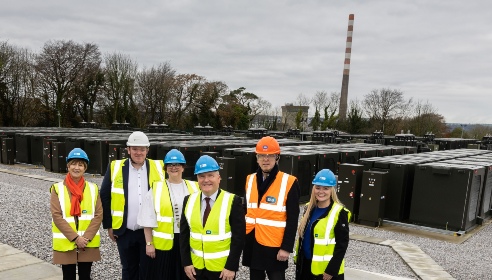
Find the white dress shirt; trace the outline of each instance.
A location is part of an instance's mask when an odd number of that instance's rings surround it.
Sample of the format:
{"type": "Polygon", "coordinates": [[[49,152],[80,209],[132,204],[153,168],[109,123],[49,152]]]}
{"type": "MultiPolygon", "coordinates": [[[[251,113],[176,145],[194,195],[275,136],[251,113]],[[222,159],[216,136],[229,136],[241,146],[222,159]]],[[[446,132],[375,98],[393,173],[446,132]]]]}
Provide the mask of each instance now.
{"type": "MultiPolygon", "coordinates": [[[[204,212],[206,207],[206,203],[205,198],[207,197],[202,191],[201,206],[201,216],[203,219],[204,212]]],[[[210,208],[212,208],[217,198],[218,192],[218,188],[217,191],[213,194],[210,197],[209,195],[210,199],[209,204],[210,204],[210,208]]]]}
{"type": "Polygon", "coordinates": [[[133,230],[141,229],[142,227],[137,222],[137,218],[141,208],[144,198],[148,191],[148,179],[147,174],[146,160],[141,168],[137,169],[130,164],[129,168],[128,181],[128,197],[127,206],[128,204],[127,213],[127,223],[126,225],[128,229],[133,230]]]}

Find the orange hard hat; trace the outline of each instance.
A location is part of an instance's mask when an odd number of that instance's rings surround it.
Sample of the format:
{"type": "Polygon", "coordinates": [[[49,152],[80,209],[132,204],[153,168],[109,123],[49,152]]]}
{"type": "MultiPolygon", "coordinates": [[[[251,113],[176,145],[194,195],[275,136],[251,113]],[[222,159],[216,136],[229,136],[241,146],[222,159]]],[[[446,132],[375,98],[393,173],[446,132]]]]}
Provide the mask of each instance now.
{"type": "Polygon", "coordinates": [[[276,139],[270,136],[266,136],[266,137],[261,138],[258,142],[256,146],[256,153],[259,154],[280,154],[280,147],[276,139]]]}

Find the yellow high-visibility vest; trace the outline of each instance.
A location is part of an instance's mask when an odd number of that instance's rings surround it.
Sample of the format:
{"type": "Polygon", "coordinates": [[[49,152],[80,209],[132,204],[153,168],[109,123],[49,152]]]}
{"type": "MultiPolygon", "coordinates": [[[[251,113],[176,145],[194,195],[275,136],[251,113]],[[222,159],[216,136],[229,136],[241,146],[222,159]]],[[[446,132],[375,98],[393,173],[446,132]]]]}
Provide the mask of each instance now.
{"type": "MultiPolygon", "coordinates": [[[[61,182],[52,185],[50,191],[55,191],[58,195],[63,217],[71,227],[79,236],[83,236],[95,214],[95,210],[98,194],[98,187],[94,184],[86,181],[83,194],[83,199],[80,206],[82,212],[80,217],[78,217],[78,230],[76,229],[75,218],[70,215],[71,205],[71,201],[68,188],[61,182]]],[[[70,240],[58,229],[52,220],[53,248],[56,251],[64,252],[73,250],[77,248],[76,242],[70,240]]],[[[93,239],[85,246],[91,248],[96,248],[100,246],[100,234],[98,230],[93,239]]]]}
{"type": "MultiPolygon", "coordinates": [[[[173,246],[174,228],[174,221],[173,208],[168,187],[166,181],[158,181],[153,184],[152,187],[154,202],[154,206],[157,218],[157,226],[153,230],[153,243],[156,249],[161,250],[171,250],[173,246]]],[[[184,181],[189,193],[192,194],[199,191],[198,183],[194,181],[182,180],[184,181]]]]}
{"type": "MultiPolygon", "coordinates": [[[[350,221],[350,211],[346,209],[335,201],[328,215],[317,222],[313,229],[314,243],[311,267],[311,273],[314,275],[322,275],[324,272],[330,261],[333,256],[334,249],[336,244],[334,229],[338,219],[339,215],[342,210],[348,212],[348,218],[350,221]]],[[[296,243],[294,254],[294,260],[296,263],[299,247],[299,238],[296,243]]],[[[343,259],[339,270],[338,274],[344,274],[344,267],[345,259],[343,259]]]]}
{"type": "MultiPolygon", "coordinates": [[[[122,171],[124,164],[124,160],[115,160],[111,162],[111,203],[112,229],[118,229],[122,226],[123,222],[125,202],[124,190],[123,185],[123,176],[122,171]]],[[[149,175],[148,182],[151,187],[154,182],[164,180],[163,161],[161,160],[155,160],[147,159],[149,162],[149,175]]],[[[128,163],[130,160],[128,158],[128,163]]]]}
{"type": "Polygon", "coordinates": [[[184,210],[185,216],[190,227],[190,241],[191,255],[193,266],[199,269],[205,269],[212,271],[219,272],[223,270],[230,252],[231,236],[231,227],[229,223],[229,218],[232,206],[234,195],[225,191],[221,191],[212,207],[205,226],[202,226],[201,207],[200,203],[202,191],[189,195],[187,204],[184,210]]]}

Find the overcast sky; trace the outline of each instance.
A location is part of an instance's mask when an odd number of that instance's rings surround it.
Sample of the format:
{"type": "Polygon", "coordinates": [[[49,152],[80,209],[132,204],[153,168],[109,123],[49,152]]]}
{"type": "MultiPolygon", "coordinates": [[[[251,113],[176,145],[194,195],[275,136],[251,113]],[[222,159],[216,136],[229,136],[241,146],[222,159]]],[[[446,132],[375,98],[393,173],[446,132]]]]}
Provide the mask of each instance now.
{"type": "Polygon", "coordinates": [[[281,1],[205,0],[130,1],[124,0],[75,1],[31,0],[2,0],[0,7],[0,40],[38,52],[48,40],[73,40],[80,43],[96,43],[103,54],[117,52],[130,55],[142,68],[169,62],[178,73],[195,73],[211,81],[224,81],[231,90],[243,87],[267,100],[277,107],[289,102],[295,103],[300,93],[310,97],[318,91],[341,92],[345,46],[349,13],[355,14],[349,92],[348,98],[360,100],[373,89],[389,88],[403,91],[406,98],[431,102],[449,122],[472,123],[492,123],[492,0],[413,0],[405,1],[383,0],[331,1],[323,0],[281,1]]]}

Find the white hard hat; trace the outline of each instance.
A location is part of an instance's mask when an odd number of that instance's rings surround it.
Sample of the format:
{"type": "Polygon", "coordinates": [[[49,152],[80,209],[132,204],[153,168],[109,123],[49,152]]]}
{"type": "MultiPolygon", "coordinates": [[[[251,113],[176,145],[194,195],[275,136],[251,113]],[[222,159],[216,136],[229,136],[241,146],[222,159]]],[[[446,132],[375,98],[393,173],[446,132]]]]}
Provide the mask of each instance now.
{"type": "Polygon", "coordinates": [[[142,146],[149,147],[150,145],[148,138],[144,133],[140,131],[136,131],[131,134],[128,139],[127,144],[128,147],[135,146],[142,146]]]}

